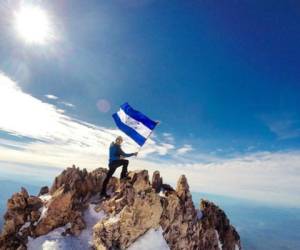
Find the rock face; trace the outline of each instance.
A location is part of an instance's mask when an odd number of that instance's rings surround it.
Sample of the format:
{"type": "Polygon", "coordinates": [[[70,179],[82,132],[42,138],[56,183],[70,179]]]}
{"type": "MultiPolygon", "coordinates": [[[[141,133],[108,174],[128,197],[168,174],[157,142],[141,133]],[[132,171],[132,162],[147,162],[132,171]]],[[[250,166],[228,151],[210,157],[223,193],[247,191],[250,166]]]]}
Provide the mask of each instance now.
{"type": "Polygon", "coordinates": [[[169,191],[166,193],[166,197],[162,199],[163,202],[164,212],[161,218],[161,224],[164,231],[164,236],[167,242],[171,249],[198,249],[199,244],[200,240],[199,233],[199,225],[197,217],[197,213],[193,203],[188,184],[185,176],[181,176],[178,181],[176,191],[169,191]]]}
{"type": "Polygon", "coordinates": [[[5,222],[2,233],[0,239],[0,249],[3,250],[17,249],[19,247],[24,247],[24,243],[27,237],[30,233],[29,225],[25,226],[27,221],[29,220],[33,222],[37,221],[41,214],[39,210],[43,205],[41,200],[37,197],[29,195],[25,188],[22,188],[20,192],[16,193],[8,200],[7,205],[7,211],[4,216],[5,222]]]}
{"type": "Polygon", "coordinates": [[[239,235],[229,221],[225,213],[211,202],[202,200],[199,209],[195,208],[185,175],[180,176],[175,191],[169,184],[164,184],[159,172],[154,171],[151,183],[147,170],[129,172],[129,178],[125,180],[120,180],[116,178],[112,178],[108,186],[108,191],[112,197],[101,202],[94,198],[101,192],[102,186],[107,170],[100,168],[89,173],[74,166],[63,171],[60,175],[56,177],[51,188],[43,187],[38,196],[30,196],[24,188],[18,193],[13,194],[12,198],[8,200],[4,226],[0,238],[0,250],[27,249],[28,236],[33,238],[47,234],[56,228],[66,225],[64,235],[71,234],[77,237],[86,226],[83,213],[93,202],[96,210],[105,212],[106,218],[94,222],[93,233],[93,248],[99,250],[126,249],[150,229],[162,228],[163,236],[171,250],[206,250],[215,249],[236,250],[241,248],[239,235]]]}
{"type": "Polygon", "coordinates": [[[103,203],[100,207],[105,211],[114,215],[114,219],[109,218],[96,224],[94,227],[94,245],[97,250],[116,248],[121,249],[125,249],[131,245],[137,238],[147,232],[151,228],[159,228],[160,218],[163,210],[160,202],[160,198],[153,190],[150,184],[149,179],[148,172],[144,170],[144,171],[130,173],[131,180],[120,184],[120,191],[118,195],[103,203]]]}

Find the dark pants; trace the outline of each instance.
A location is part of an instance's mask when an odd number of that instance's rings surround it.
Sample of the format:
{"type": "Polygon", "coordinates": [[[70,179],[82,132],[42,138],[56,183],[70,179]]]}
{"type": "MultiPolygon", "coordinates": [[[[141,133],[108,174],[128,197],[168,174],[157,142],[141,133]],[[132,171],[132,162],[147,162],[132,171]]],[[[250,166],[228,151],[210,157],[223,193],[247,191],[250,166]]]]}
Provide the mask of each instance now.
{"type": "Polygon", "coordinates": [[[128,171],[127,170],[129,161],[125,159],[121,159],[123,160],[118,160],[112,161],[109,165],[109,170],[105,179],[103,183],[103,185],[101,193],[102,195],[106,194],[106,191],[107,185],[110,179],[111,178],[118,167],[123,166],[122,169],[120,177],[120,179],[126,178],[128,173],[128,171]]]}

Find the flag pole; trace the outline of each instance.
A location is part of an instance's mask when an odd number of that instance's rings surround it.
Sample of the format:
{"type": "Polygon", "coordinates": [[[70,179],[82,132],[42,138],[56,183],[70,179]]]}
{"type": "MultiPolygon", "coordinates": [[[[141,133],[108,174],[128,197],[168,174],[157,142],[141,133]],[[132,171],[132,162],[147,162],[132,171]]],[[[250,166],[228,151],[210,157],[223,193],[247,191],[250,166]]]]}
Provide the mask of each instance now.
{"type": "MultiPolygon", "coordinates": [[[[151,131],[147,137],[145,141],[145,142],[149,139],[152,134],[154,130],[155,129],[151,130],[151,131]]],[[[142,148],[144,144],[141,146],[140,146],[137,152],[138,155],[139,153],[142,148]]],[[[156,121],[157,123],[155,127],[159,125],[160,123],[160,121],[156,121]]]]}

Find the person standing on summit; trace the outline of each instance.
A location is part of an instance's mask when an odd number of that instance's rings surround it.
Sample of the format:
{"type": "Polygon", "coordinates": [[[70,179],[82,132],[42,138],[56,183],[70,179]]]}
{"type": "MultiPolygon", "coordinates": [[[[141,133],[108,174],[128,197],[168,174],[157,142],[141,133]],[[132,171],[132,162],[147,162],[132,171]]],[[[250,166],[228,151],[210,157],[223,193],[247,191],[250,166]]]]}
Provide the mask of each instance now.
{"type": "Polygon", "coordinates": [[[126,179],[128,174],[128,167],[129,161],[125,158],[133,156],[137,156],[138,152],[132,153],[126,153],[121,149],[121,145],[124,139],[120,136],[118,136],[115,141],[111,143],[109,150],[109,170],[105,179],[103,183],[102,191],[101,192],[101,196],[108,197],[106,193],[106,191],[107,185],[110,179],[111,178],[118,167],[122,166],[122,170],[121,172],[120,179],[126,179]]]}

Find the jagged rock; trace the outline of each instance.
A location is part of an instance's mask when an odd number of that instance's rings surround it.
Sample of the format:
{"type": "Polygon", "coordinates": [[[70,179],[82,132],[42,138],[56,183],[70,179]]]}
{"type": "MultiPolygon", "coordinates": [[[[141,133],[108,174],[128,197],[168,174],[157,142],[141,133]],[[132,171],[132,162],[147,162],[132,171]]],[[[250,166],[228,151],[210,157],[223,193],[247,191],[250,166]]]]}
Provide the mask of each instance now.
{"type": "Polygon", "coordinates": [[[127,205],[132,205],[134,201],[135,193],[135,192],[131,183],[129,182],[121,182],[118,191],[112,198],[105,201],[97,208],[95,209],[98,211],[103,210],[105,213],[110,214],[117,214],[127,205]]]}
{"type": "MultiPolygon", "coordinates": [[[[222,210],[211,202],[205,200],[201,200],[200,207],[202,211],[203,217],[201,221],[199,222],[201,227],[201,233],[205,235],[207,239],[208,238],[212,238],[207,234],[212,230],[217,231],[221,242],[223,250],[228,250],[235,249],[235,245],[241,248],[240,242],[240,238],[234,227],[230,226],[230,222],[223,210],[222,210]]],[[[203,247],[205,241],[202,241],[203,247]]]]}
{"type": "Polygon", "coordinates": [[[8,200],[7,207],[10,210],[23,209],[25,208],[27,204],[26,201],[27,197],[21,192],[17,193],[16,193],[8,200]]]}
{"type": "MultiPolygon", "coordinates": [[[[96,205],[96,212],[101,210],[106,213],[106,217],[95,223],[93,230],[93,238],[94,248],[98,250],[126,249],[136,240],[150,229],[161,227],[165,239],[171,250],[218,250],[221,243],[223,250],[232,250],[241,249],[240,239],[238,234],[223,211],[211,202],[201,200],[200,210],[202,214],[201,218],[197,216],[197,211],[194,206],[186,177],[182,175],[179,179],[175,191],[169,184],[164,184],[158,171],[154,171],[151,184],[147,170],[129,172],[128,179],[123,180],[113,177],[108,184],[107,191],[112,197],[96,205]]],[[[101,191],[103,181],[107,173],[105,169],[99,168],[91,172],[77,168],[74,166],[63,171],[55,180],[50,190],[46,186],[42,188],[39,194],[40,198],[36,196],[30,196],[24,187],[19,193],[16,193],[8,200],[4,226],[0,238],[0,250],[24,250],[29,236],[34,237],[47,234],[54,229],[66,225],[64,235],[70,234],[78,237],[86,225],[82,215],[84,211],[101,191]]]]}
{"type": "Polygon", "coordinates": [[[135,192],[139,192],[145,190],[150,189],[151,187],[149,179],[148,171],[147,170],[143,170],[141,171],[135,171],[129,172],[128,176],[131,178],[131,182],[133,185],[133,189],[134,187],[135,192]]]}
{"type": "Polygon", "coordinates": [[[176,191],[170,191],[163,200],[163,213],[161,217],[160,225],[162,226],[164,233],[164,237],[171,249],[178,250],[183,250],[198,249],[199,243],[199,227],[197,219],[197,213],[193,203],[188,184],[185,176],[181,176],[178,181],[176,191]]]}
{"type": "Polygon", "coordinates": [[[38,236],[46,234],[57,227],[62,226],[68,223],[70,218],[70,214],[74,212],[72,208],[72,204],[74,200],[73,192],[67,191],[62,187],[58,189],[53,193],[52,198],[45,209],[44,216],[38,223],[34,231],[35,236],[38,236]]]}
{"type": "Polygon", "coordinates": [[[37,211],[31,211],[30,216],[30,221],[34,222],[38,221],[41,215],[41,213],[38,209],[37,211]]]}
{"type": "MultiPolygon", "coordinates": [[[[21,228],[27,221],[30,217],[30,212],[34,210],[38,209],[38,205],[34,206],[29,202],[33,201],[30,198],[26,189],[22,187],[20,192],[16,193],[8,200],[7,205],[7,211],[4,216],[5,221],[2,232],[0,238],[0,250],[16,249],[22,245],[24,245],[24,239],[18,233],[21,228]]],[[[39,202],[37,200],[36,204],[39,202]]]]}
{"type": "Polygon", "coordinates": [[[27,208],[29,208],[31,210],[36,211],[40,209],[43,205],[43,203],[41,199],[35,196],[29,196],[27,200],[27,208]]]}
{"type": "Polygon", "coordinates": [[[39,194],[37,195],[40,196],[46,194],[50,193],[49,192],[49,187],[47,186],[43,186],[40,190],[39,194]]]}
{"type": "Polygon", "coordinates": [[[175,191],[173,187],[168,184],[164,184],[163,182],[162,186],[162,190],[166,192],[171,192],[175,191]]]}
{"type": "Polygon", "coordinates": [[[109,181],[108,185],[107,186],[106,192],[109,194],[113,194],[119,190],[117,189],[121,189],[120,188],[121,183],[119,179],[115,177],[112,177],[109,181]]]}
{"type": "Polygon", "coordinates": [[[86,169],[81,170],[73,165],[72,168],[68,168],[61,173],[58,177],[56,177],[54,182],[50,190],[50,194],[52,194],[58,189],[62,186],[68,186],[70,190],[73,190],[76,194],[76,195],[81,197],[90,196],[101,191],[103,182],[106,176],[107,170],[102,168],[99,168],[93,171],[88,173],[86,169]]]}
{"type": "Polygon", "coordinates": [[[160,178],[160,174],[159,171],[155,171],[153,174],[152,179],[152,188],[156,191],[154,192],[159,193],[161,191],[163,183],[163,180],[161,176],[160,178]]]}

